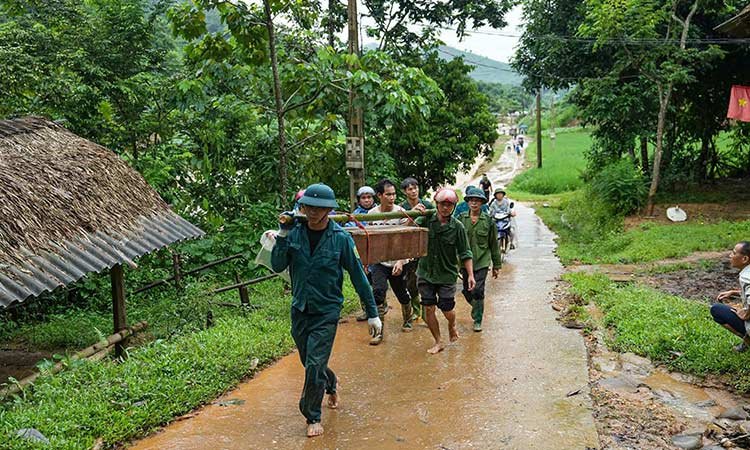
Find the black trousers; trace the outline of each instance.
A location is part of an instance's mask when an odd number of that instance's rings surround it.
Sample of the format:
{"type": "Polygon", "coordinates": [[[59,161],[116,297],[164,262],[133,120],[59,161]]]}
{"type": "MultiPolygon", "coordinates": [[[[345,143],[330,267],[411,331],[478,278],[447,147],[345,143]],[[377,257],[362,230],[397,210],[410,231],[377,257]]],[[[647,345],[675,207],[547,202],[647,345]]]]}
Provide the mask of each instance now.
{"type": "Polygon", "coordinates": [[[375,264],[369,267],[372,278],[373,295],[377,306],[385,305],[386,295],[389,283],[400,304],[404,305],[409,304],[411,298],[406,288],[406,281],[403,272],[399,275],[392,275],[392,268],[381,264],[375,264]]]}

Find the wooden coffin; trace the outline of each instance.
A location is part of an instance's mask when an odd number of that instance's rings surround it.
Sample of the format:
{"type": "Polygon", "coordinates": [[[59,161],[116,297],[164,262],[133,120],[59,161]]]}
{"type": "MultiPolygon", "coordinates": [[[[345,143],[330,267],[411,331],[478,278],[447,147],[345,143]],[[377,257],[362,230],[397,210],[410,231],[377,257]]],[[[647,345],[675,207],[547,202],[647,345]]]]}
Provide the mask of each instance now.
{"type": "Polygon", "coordinates": [[[365,226],[367,232],[357,227],[348,227],[344,228],[353,236],[360,258],[364,264],[372,264],[385,261],[421,257],[427,254],[428,229],[414,226],[384,225],[382,226],[365,226]]]}

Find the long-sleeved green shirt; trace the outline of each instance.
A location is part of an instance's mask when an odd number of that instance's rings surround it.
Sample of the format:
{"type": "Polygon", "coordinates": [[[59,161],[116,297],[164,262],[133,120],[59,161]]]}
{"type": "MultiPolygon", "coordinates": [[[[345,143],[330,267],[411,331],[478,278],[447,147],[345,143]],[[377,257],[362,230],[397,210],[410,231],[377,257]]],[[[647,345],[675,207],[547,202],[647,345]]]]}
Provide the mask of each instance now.
{"type": "Polygon", "coordinates": [[[472,223],[470,212],[464,212],[459,215],[457,219],[462,223],[466,231],[473,257],[473,269],[476,270],[489,267],[491,262],[493,268],[500,268],[502,263],[502,259],[497,240],[497,229],[493,221],[488,214],[481,212],[479,217],[476,223],[472,223]]]}
{"type": "MultiPolygon", "coordinates": [[[[433,204],[428,201],[421,198],[420,197],[418,204],[422,204],[426,209],[432,209],[434,208],[433,204]]],[[[407,198],[400,206],[406,210],[406,211],[410,211],[412,208],[407,198]]]]}
{"type": "Polygon", "coordinates": [[[356,290],[365,305],[368,318],[376,318],[378,314],[371,287],[368,282],[357,253],[353,238],[337,224],[331,221],[312,255],[310,253],[310,245],[305,224],[298,224],[284,237],[278,236],[272,252],[271,261],[273,270],[279,272],[289,267],[292,284],[292,307],[300,311],[316,314],[328,313],[341,308],[344,300],[342,291],[343,279],[343,268],[347,271],[356,290]]]}
{"type": "Polygon", "coordinates": [[[444,226],[440,222],[436,213],[428,217],[420,217],[416,221],[419,226],[428,228],[428,248],[426,257],[420,258],[417,273],[418,278],[422,279],[434,284],[454,284],[458,276],[457,263],[472,258],[472,252],[469,246],[467,235],[463,225],[453,217],[444,226]]]}

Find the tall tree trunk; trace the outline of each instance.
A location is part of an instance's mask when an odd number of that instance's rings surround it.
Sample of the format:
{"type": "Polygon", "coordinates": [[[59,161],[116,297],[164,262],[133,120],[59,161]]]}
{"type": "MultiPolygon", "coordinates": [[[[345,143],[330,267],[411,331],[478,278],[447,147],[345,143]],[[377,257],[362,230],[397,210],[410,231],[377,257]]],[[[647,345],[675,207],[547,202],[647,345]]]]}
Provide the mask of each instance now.
{"type": "Polygon", "coordinates": [[[655,196],[659,185],[660,177],[660,169],[663,150],[663,141],[664,127],[666,115],[672,90],[672,83],[668,83],[666,87],[658,86],[660,108],[657,121],[656,145],[652,173],[652,178],[647,201],[647,214],[653,216],[655,196]]]}
{"type": "Polygon", "coordinates": [[[648,138],[645,136],[640,136],[640,141],[641,165],[644,176],[649,176],[649,167],[648,144],[648,138]]]}
{"type": "Polygon", "coordinates": [[[701,148],[698,161],[697,162],[697,167],[695,168],[696,180],[701,181],[706,179],[708,175],[708,165],[710,150],[710,143],[711,139],[708,133],[704,133],[701,138],[701,148]]]}
{"type": "Polygon", "coordinates": [[[287,155],[285,129],[284,110],[282,98],[282,90],[279,75],[273,19],[270,4],[270,0],[263,0],[267,30],[269,39],[269,49],[272,68],[275,102],[278,126],[279,160],[279,192],[282,200],[286,198],[288,186],[287,171],[287,155]]]}
{"type": "Polygon", "coordinates": [[[335,42],[335,30],[334,13],[336,2],[338,0],[329,0],[328,5],[328,24],[327,24],[328,42],[330,47],[334,48],[335,42]]]}
{"type": "MultiPolygon", "coordinates": [[[[655,152],[652,173],[652,179],[647,200],[647,204],[646,208],[648,215],[653,215],[655,197],[659,185],[660,177],[660,170],[663,148],[663,139],[665,122],[673,87],[673,83],[669,82],[665,87],[657,83],[660,105],[657,123],[656,147],[655,152]]],[[[691,20],[697,10],[699,0],[695,0],[685,20],[682,20],[673,15],[674,19],[681,23],[683,27],[679,46],[681,51],[685,50],[687,36],[689,29],[691,20]]]]}
{"type": "Polygon", "coordinates": [[[541,109],[541,88],[539,88],[537,92],[536,101],[536,120],[537,160],[537,168],[542,168],[542,142],[541,109]]]}

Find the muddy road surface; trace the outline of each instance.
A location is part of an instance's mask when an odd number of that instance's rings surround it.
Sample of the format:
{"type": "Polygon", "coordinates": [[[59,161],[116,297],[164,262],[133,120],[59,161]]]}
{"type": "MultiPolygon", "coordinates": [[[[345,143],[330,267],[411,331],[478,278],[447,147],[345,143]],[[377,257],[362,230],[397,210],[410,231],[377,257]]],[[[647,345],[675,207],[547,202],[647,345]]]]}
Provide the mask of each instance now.
{"type": "MultiPolygon", "coordinates": [[[[376,348],[368,345],[367,324],[350,321],[340,325],[330,365],[340,378],[341,405],[338,410],[323,409],[324,436],[306,439],[304,419],[296,408],[303,381],[303,370],[296,353],[291,354],[189,418],[175,422],[158,433],[133,445],[137,449],[429,449],[582,449],[599,447],[589,396],[586,355],[583,340],[577,332],[560,327],[549,304],[549,294],[562,267],[554,254],[553,236],[529,207],[517,206],[520,245],[507,259],[499,279],[488,281],[483,333],[473,333],[468,304],[461,298],[456,298],[460,339],[438,355],[428,355],[425,350],[433,343],[428,328],[418,324],[412,333],[400,332],[400,311],[393,297],[388,300],[394,308],[387,314],[385,342],[376,348]]],[[[446,322],[441,318],[442,333],[447,336],[446,322]]]]}

